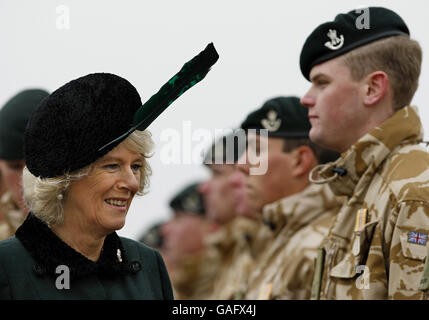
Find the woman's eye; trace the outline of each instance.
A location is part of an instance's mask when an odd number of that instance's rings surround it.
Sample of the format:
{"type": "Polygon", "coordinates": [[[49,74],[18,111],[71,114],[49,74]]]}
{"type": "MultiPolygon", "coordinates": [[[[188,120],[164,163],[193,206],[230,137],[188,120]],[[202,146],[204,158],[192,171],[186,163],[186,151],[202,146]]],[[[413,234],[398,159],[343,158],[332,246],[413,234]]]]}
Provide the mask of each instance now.
{"type": "Polygon", "coordinates": [[[104,165],[104,168],[109,170],[113,170],[117,168],[118,166],[118,164],[108,164],[104,165]]]}
{"type": "Polygon", "coordinates": [[[132,169],[135,171],[141,170],[139,169],[143,166],[140,164],[134,164],[133,166],[132,164],[132,169]]]}

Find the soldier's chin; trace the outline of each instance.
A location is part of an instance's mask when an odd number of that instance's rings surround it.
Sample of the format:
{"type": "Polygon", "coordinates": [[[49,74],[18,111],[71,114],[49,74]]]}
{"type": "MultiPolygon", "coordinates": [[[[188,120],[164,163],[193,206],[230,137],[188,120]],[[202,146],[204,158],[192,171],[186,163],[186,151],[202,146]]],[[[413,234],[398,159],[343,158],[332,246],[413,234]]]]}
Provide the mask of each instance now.
{"type": "Polygon", "coordinates": [[[312,142],[324,148],[329,149],[327,145],[329,145],[328,141],[325,141],[327,140],[323,138],[323,136],[318,128],[312,127],[312,128],[309,133],[309,137],[312,142]]]}
{"type": "Polygon", "coordinates": [[[312,142],[316,144],[319,144],[320,146],[320,139],[317,128],[316,128],[313,126],[310,131],[309,133],[309,137],[312,142]]]}

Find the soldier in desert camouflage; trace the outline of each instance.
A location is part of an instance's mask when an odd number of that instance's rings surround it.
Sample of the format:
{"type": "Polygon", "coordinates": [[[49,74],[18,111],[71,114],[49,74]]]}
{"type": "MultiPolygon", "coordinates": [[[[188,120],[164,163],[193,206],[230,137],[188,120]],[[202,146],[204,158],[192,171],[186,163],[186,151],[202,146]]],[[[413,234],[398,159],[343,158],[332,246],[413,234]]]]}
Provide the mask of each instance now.
{"type": "MultiPolygon", "coordinates": [[[[245,190],[246,194],[238,205],[237,211],[243,215],[244,207],[248,210],[258,212],[265,224],[253,240],[253,259],[244,283],[235,287],[235,296],[247,299],[309,299],[317,249],[328,232],[330,223],[340,207],[341,203],[326,186],[311,185],[308,179],[308,173],[316,164],[334,160],[340,155],[315,145],[308,140],[308,133],[311,127],[307,116],[307,111],[299,102],[298,97],[276,97],[265,102],[263,106],[250,114],[240,127],[247,132],[247,160],[239,159],[237,167],[246,177],[245,190]],[[254,151],[260,155],[261,162],[265,162],[266,172],[262,174],[251,174],[255,166],[249,157],[254,151]],[[267,131],[267,138],[261,134],[261,129],[267,131]],[[244,206],[242,201],[248,201],[244,206]]],[[[231,279],[237,270],[231,269],[229,272],[231,279]]]]}
{"type": "Polygon", "coordinates": [[[164,259],[172,282],[175,299],[197,299],[201,296],[212,290],[211,274],[211,269],[204,274],[200,273],[200,265],[206,248],[205,239],[209,234],[215,231],[218,227],[215,223],[207,219],[202,195],[198,190],[199,183],[191,183],[178,192],[170,201],[169,204],[173,212],[173,217],[168,221],[162,224],[159,231],[163,241],[160,252],[162,253],[164,259]]]}
{"type": "Polygon", "coordinates": [[[335,20],[318,26],[307,39],[303,47],[300,60],[302,74],[313,84],[301,101],[307,108],[311,124],[310,139],[317,144],[342,153],[338,161],[316,167],[310,174],[310,179],[315,183],[329,186],[336,195],[347,197],[319,251],[313,284],[312,299],[427,299],[429,284],[428,278],[429,270],[427,255],[429,224],[429,154],[421,145],[423,133],[417,109],[409,105],[418,85],[422,56],[420,45],[410,38],[408,28],[403,20],[393,11],[378,7],[371,7],[363,11],[367,16],[367,28],[355,22],[362,19],[362,11],[358,10],[338,15],[335,20]]]}
{"type": "Polygon", "coordinates": [[[199,189],[203,193],[208,217],[218,223],[220,227],[217,231],[209,235],[206,240],[207,248],[204,258],[200,266],[201,274],[207,275],[212,274],[212,290],[205,295],[201,295],[199,299],[235,299],[235,288],[246,279],[253,259],[252,244],[259,228],[263,226],[260,216],[249,214],[237,216],[235,205],[234,187],[232,180],[235,169],[235,163],[238,158],[245,148],[245,133],[241,130],[231,130],[231,133],[220,138],[213,144],[204,157],[204,163],[211,173],[210,178],[201,184],[199,189]]]}

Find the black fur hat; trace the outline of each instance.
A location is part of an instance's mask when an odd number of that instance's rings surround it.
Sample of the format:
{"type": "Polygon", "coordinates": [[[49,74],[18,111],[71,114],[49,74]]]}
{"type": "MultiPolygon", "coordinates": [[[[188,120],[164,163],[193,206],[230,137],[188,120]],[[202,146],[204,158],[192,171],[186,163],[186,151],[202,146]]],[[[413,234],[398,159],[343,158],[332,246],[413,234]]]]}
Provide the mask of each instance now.
{"type": "Polygon", "coordinates": [[[143,105],[140,97],[135,87],[126,80],[116,75],[107,73],[95,73],[73,80],[56,90],[41,103],[29,119],[24,137],[24,153],[27,167],[33,175],[43,178],[59,176],[76,170],[85,167],[106,154],[130,135],[134,130],[144,130],[175,100],[187,90],[203,79],[219,56],[211,42],[202,52],[186,63],[179,72],[175,75],[155,94],[143,105]]]}
{"type": "Polygon", "coordinates": [[[134,114],[142,104],[141,99],[135,87],[126,80],[116,75],[105,73],[93,73],[69,82],[52,93],[48,98],[44,99],[28,121],[24,139],[24,145],[26,164],[30,172],[43,178],[61,175],[85,167],[113,149],[121,140],[99,152],[99,148],[128,130],[132,124],[134,114]]]}

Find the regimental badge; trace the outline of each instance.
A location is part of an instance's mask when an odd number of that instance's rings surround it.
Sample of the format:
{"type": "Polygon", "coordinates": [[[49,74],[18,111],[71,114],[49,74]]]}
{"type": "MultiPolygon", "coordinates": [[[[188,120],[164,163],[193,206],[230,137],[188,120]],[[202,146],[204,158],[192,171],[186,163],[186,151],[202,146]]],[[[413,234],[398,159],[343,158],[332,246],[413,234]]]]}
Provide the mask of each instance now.
{"type": "Polygon", "coordinates": [[[427,242],[428,236],[427,234],[420,232],[409,232],[408,235],[408,240],[406,240],[410,243],[412,243],[425,246],[427,242]]]}
{"type": "Polygon", "coordinates": [[[182,205],[185,211],[193,212],[197,212],[199,208],[199,199],[197,195],[196,194],[192,194],[190,195],[189,195],[182,200],[182,205]]]}
{"type": "Polygon", "coordinates": [[[341,48],[343,46],[344,42],[344,37],[343,35],[337,36],[337,30],[333,29],[329,29],[327,36],[329,37],[330,41],[325,42],[324,46],[325,45],[328,48],[332,50],[337,50],[341,48]]]}
{"type": "Polygon", "coordinates": [[[269,110],[267,114],[267,119],[262,119],[261,122],[262,126],[266,129],[271,132],[275,132],[276,131],[280,128],[281,124],[281,119],[277,119],[277,112],[274,110],[269,110]]]}

